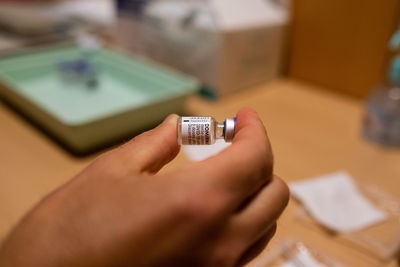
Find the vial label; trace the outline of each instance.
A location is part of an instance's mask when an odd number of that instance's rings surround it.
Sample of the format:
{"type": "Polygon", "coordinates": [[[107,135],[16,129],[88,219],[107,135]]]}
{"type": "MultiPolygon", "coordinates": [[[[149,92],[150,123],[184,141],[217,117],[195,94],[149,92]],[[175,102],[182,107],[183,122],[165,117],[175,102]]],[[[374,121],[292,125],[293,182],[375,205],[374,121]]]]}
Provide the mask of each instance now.
{"type": "Polygon", "coordinates": [[[212,117],[181,117],[181,132],[182,144],[195,145],[206,145],[211,144],[212,117]]]}

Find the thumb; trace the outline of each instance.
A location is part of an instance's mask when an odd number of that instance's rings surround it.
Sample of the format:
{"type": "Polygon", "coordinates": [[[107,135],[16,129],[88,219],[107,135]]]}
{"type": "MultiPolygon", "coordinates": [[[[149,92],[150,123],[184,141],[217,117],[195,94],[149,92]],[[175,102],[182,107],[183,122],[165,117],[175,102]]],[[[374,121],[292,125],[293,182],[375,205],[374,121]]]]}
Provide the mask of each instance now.
{"type": "Polygon", "coordinates": [[[158,171],[166,164],[176,157],[180,148],[177,142],[177,136],[176,132],[178,115],[172,114],[165,119],[160,125],[153,129],[137,136],[122,146],[118,148],[116,152],[120,158],[124,163],[139,172],[145,172],[154,173],[158,171]]]}

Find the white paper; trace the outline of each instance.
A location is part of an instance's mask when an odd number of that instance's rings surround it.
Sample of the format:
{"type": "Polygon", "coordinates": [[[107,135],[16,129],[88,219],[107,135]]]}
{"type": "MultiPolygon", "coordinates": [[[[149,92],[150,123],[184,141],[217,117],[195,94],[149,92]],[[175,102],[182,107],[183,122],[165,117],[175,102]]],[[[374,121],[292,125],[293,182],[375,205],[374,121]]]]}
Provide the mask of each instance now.
{"type": "Polygon", "coordinates": [[[182,146],[183,151],[190,160],[195,161],[200,161],[217,154],[230,145],[231,145],[231,143],[227,143],[223,140],[217,140],[215,144],[211,145],[202,145],[186,146],[182,146]]]}
{"type": "Polygon", "coordinates": [[[326,265],[322,264],[321,264],[309,253],[304,252],[300,252],[293,256],[291,260],[281,265],[281,267],[326,267],[326,265]]]}
{"type": "Polygon", "coordinates": [[[372,203],[361,194],[350,175],[345,172],[338,172],[326,175],[304,181],[291,183],[290,188],[293,196],[299,200],[314,219],[323,225],[332,230],[340,232],[352,232],[372,225],[387,219],[386,213],[374,207],[372,203]]]}

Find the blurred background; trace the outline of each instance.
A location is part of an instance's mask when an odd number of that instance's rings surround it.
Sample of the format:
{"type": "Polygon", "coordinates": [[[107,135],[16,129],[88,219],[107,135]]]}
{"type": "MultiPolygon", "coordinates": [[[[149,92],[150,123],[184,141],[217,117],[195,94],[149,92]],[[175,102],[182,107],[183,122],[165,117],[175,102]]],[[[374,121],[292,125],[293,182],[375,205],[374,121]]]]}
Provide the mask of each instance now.
{"type": "Polygon", "coordinates": [[[398,25],[399,9],[397,1],[334,1],[330,2],[275,0],[230,1],[226,0],[193,0],[187,1],[171,0],[19,1],[1,0],[0,5],[0,43],[2,90],[4,100],[73,151],[83,152],[153,126],[170,112],[184,113],[186,96],[197,92],[209,99],[217,100],[238,91],[244,90],[281,77],[288,77],[313,84],[336,93],[364,99],[371,95],[366,109],[371,115],[365,118],[364,136],[378,142],[398,145],[399,126],[388,113],[398,113],[399,90],[386,88],[399,83],[400,61],[396,61],[399,39],[395,34],[398,25]],[[117,128],[112,135],[97,136],[110,127],[117,128]],[[121,63],[121,53],[132,58],[121,63]],[[161,78],[157,84],[150,76],[161,78]],[[136,121],[127,128],[127,120],[136,121]],[[381,113],[375,109],[384,109],[385,117],[381,113]],[[168,79],[176,79],[179,85],[168,79]],[[129,64],[123,70],[122,64],[129,64]],[[120,68],[111,67],[118,64],[120,68]]]}
{"type": "MultiPolygon", "coordinates": [[[[151,0],[0,0],[0,189],[0,198],[15,205],[0,205],[0,217],[7,218],[0,223],[0,238],[36,200],[68,179],[92,160],[100,150],[122,142],[156,125],[171,113],[200,116],[213,116],[219,121],[232,116],[244,105],[256,109],[267,128],[275,151],[277,172],[292,183],[327,173],[335,173],[329,177],[355,181],[365,197],[388,216],[374,228],[369,223],[351,234],[343,234],[336,228],[329,228],[316,218],[310,218],[310,208],[302,200],[301,192],[296,192],[296,204],[290,204],[288,213],[282,219],[283,230],[278,230],[275,256],[292,261],[293,266],[396,266],[400,248],[400,78],[400,4],[399,0],[151,0]],[[293,219],[300,213],[304,215],[304,226],[293,219]],[[311,265],[310,258],[319,260],[321,265],[311,265]],[[297,240],[283,241],[284,237],[297,240]],[[302,203],[306,211],[299,210],[302,203]]],[[[192,160],[199,160],[219,152],[226,144],[217,144],[209,147],[183,148],[176,161],[165,169],[177,168],[192,160]]],[[[266,252],[266,258],[259,260],[255,266],[271,266],[276,259],[266,252]]]]}

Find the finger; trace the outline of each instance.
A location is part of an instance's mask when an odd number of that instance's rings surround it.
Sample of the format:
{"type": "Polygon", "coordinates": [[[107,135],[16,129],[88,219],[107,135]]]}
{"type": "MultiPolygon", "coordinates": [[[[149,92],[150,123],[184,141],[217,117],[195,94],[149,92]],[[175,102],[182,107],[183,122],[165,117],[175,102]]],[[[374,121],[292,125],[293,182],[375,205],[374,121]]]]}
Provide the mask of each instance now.
{"type": "Polygon", "coordinates": [[[226,192],[235,200],[233,204],[238,205],[247,197],[255,192],[271,178],[273,166],[273,157],[268,137],[266,131],[262,122],[256,113],[248,107],[240,111],[237,115],[237,120],[236,131],[232,145],[227,148],[217,155],[201,162],[196,163],[191,166],[189,170],[192,174],[195,173],[199,176],[211,178],[217,187],[226,192]]]}
{"type": "Polygon", "coordinates": [[[287,205],[289,198],[289,190],[286,184],[278,177],[274,176],[268,185],[265,186],[247,205],[238,213],[232,217],[230,225],[230,234],[234,235],[239,232],[241,233],[241,241],[246,244],[252,244],[262,236],[265,234],[266,229],[269,229],[276,221],[287,205]]]}
{"type": "Polygon", "coordinates": [[[174,114],[167,117],[160,125],[153,129],[137,136],[122,146],[118,148],[115,155],[122,164],[127,168],[131,168],[138,172],[145,172],[154,173],[161,169],[166,164],[176,157],[180,148],[177,142],[176,128],[178,116],[174,114]]]}
{"type": "Polygon", "coordinates": [[[246,251],[241,257],[237,265],[238,266],[243,266],[248,263],[259,255],[266,247],[275,234],[277,226],[275,222],[271,227],[267,232],[267,233],[262,236],[259,240],[249,247],[246,251]]]}

